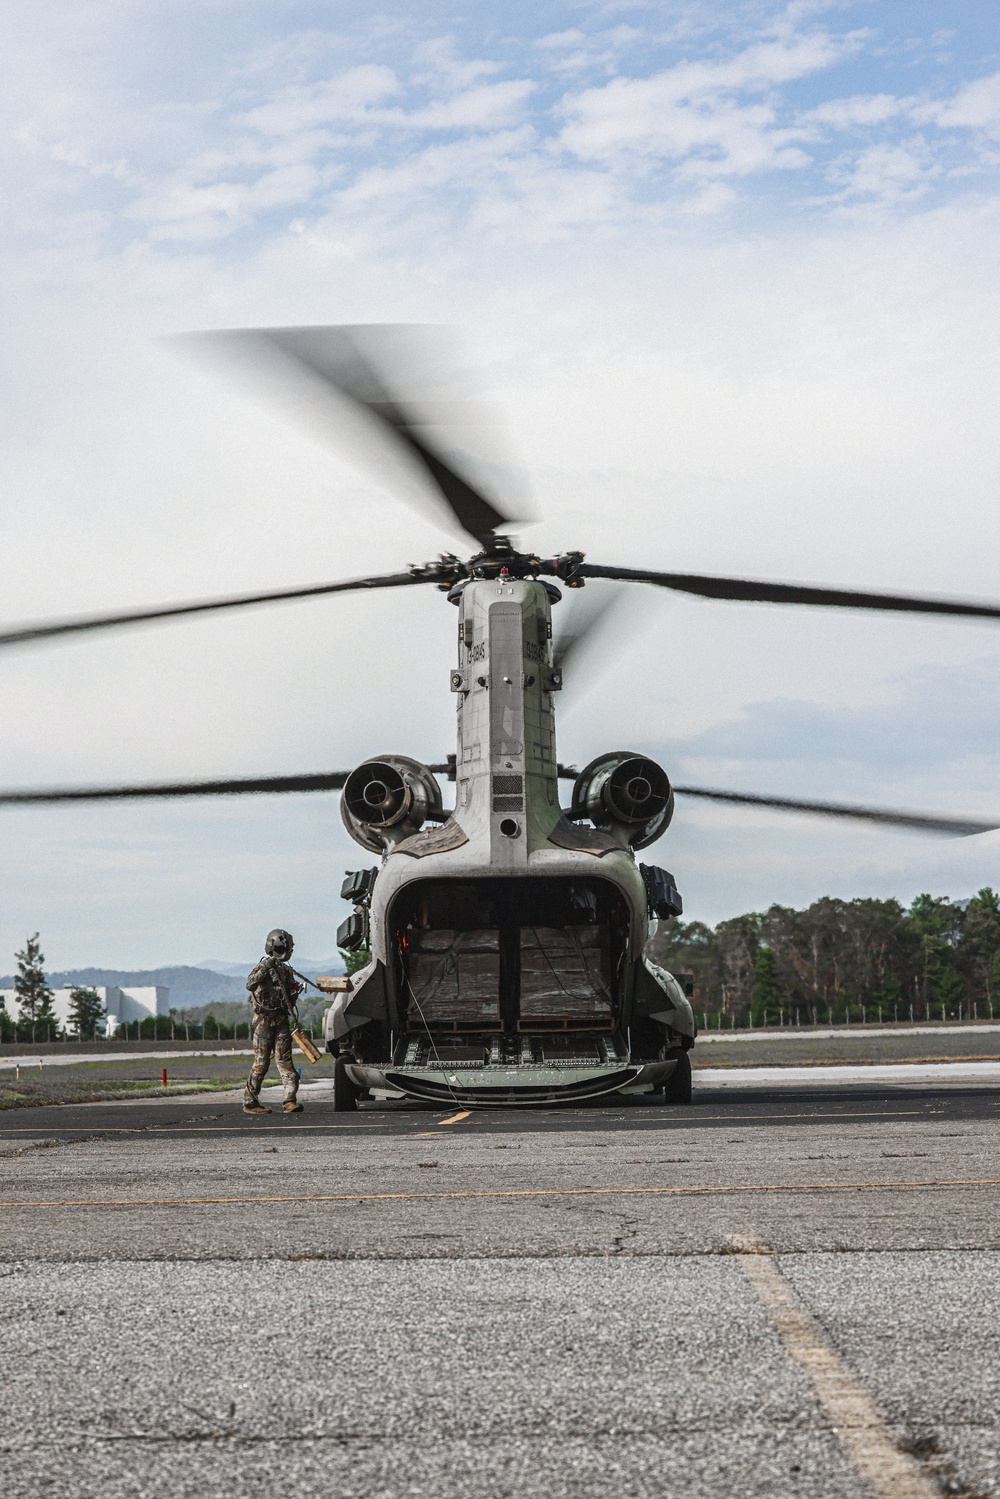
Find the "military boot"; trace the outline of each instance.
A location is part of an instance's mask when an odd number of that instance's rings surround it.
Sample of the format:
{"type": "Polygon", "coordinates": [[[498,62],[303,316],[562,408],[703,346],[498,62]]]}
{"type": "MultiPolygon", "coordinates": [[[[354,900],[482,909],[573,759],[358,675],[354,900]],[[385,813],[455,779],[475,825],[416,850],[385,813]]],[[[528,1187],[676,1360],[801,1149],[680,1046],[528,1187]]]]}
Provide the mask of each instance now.
{"type": "Polygon", "coordinates": [[[285,1099],[283,1106],[283,1110],[286,1114],[290,1114],[303,1111],[303,1105],[297,1101],[296,1097],[290,1097],[285,1099]]]}
{"type": "Polygon", "coordinates": [[[268,1114],[272,1112],[270,1107],[262,1105],[258,1099],[245,1099],[243,1107],[243,1111],[251,1114],[268,1114]]]}

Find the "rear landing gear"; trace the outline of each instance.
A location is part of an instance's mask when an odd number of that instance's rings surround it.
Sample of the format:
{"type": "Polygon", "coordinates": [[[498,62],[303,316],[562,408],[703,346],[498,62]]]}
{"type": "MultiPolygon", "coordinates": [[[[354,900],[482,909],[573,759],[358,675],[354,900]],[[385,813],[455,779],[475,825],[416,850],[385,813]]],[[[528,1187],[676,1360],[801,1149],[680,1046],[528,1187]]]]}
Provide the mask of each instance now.
{"type": "Polygon", "coordinates": [[[673,1072],[664,1084],[663,1093],[663,1103],[670,1105],[690,1105],[692,1101],[692,1072],[689,1054],[685,1050],[678,1058],[673,1072]]]}
{"type": "Polygon", "coordinates": [[[363,1094],[363,1090],[357,1086],[347,1073],[348,1058],[340,1055],[336,1060],[334,1072],[334,1112],[355,1111],[358,1105],[358,1100],[363,1094]]]}

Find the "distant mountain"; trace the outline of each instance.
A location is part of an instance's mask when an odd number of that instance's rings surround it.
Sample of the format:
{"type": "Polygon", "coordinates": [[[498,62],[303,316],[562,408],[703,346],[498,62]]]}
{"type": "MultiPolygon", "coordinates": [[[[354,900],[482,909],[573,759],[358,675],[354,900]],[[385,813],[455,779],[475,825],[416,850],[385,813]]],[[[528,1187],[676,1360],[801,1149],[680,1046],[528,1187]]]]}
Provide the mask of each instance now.
{"type": "Polygon", "coordinates": [[[250,971],[257,959],[252,960],[245,963],[229,963],[210,959],[201,961],[196,965],[199,970],[207,970],[219,975],[236,978],[241,977],[245,978],[250,971]]]}
{"type": "MultiPolygon", "coordinates": [[[[304,957],[300,958],[293,953],[292,966],[308,977],[315,977],[320,974],[342,974],[345,970],[344,962],[339,955],[325,960],[312,960],[304,957]]],[[[245,979],[250,970],[259,959],[255,958],[244,963],[229,963],[212,959],[199,961],[198,968],[229,977],[245,979]]]]}
{"type": "MultiPolygon", "coordinates": [[[[245,978],[251,965],[237,971],[238,977],[192,966],[165,967],[152,970],[127,971],[98,968],[47,972],[47,981],[55,989],[67,984],[75,986],[136,986],[159,985],[170,989],[169,1003],[172,1007],[183,1009],[208,1003],[235,1000],[246,1001],[245,978]]],[[[13,987],[13,976],[0,977],[0,988],[13,987]]]]}
{"type": "MultiPolygon", "coordinates": [[[[131,971],[96,968],[47,972],[47,981],[54,989],[69,985],[82,987],[115,985],[124,987],[159,985],[170,989],[169,1005],[174,1008],[182,1009],[230,1001],[246,1003],[245,979],[257,958],[243,964],[229,964],[209,960],[197,966],[177,966],[131,971]]],[[[320,962],[303,958],[295,961],[294,966],[307,977],[314,978],[319,974],[337,974],[345,972],[343,960],[339,956],[320,962]]],[[[13,987],[13,976],[0,976],[0,989],[13,987]]]]}

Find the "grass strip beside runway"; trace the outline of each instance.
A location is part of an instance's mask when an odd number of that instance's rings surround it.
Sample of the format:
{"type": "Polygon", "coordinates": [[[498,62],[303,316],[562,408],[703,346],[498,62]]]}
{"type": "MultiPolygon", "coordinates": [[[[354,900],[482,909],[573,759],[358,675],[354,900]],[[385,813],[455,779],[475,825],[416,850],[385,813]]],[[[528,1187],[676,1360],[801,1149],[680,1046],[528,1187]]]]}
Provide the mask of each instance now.
{"type": "MultiPolygon", "coordinates": [[[[241,1051],[204,1053],[176,1053],[166,1058],[142,1055],[53,1062],[49,1059],[27,1058],[16,1058],[0,1072],[0,1112],[34,1107],[163,1098],[195,1093],[225,1092],[243,1086],[248,1072],[248,1057],[241,1051]],[[162,1070],[167,1069],[168,1087],[162,1087],[162,1070]]],[[[296,1056],[296,1065],[302,1065],[303,1082],[326,1080],[332,1083],[334,1058],[323,1056],[318,1064],[306,1064],[304,1058],[296,1056]]],[[[278,1081],[273,1067],[270,1080],[278,1081]]]]}

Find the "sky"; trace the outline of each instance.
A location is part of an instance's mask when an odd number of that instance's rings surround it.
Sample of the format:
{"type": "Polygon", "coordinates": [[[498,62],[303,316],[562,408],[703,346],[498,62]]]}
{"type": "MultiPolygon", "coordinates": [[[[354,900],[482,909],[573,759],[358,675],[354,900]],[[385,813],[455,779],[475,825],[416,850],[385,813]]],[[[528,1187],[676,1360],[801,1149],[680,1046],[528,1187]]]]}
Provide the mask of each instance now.
{"type": "MultiPolygon", "coordinates": [[[[0,18],[0,262],[5,334],[0,351],[0,617],[2,623],[390,571],[462,547],[462,537],[387,479],[171,345],[171,334],[204,328],[399,321],[451,327],[504,422],[538,517],[519,534],[537,550],[584,549],[591,561],[984,598],[999,598],[1000,188],[1000,11],[989,3],[589,4],[356,5],[270,0],[42,0],[0,18]]],[[[559,719],[559,758],[581,764],[610,747],[654,754],[678,783],[984,816],[1000,813],[1000,634],[989,624],[686,600],[633,586],[567,690],[559,719]]],[[[453,611],[433,589],[371,599],[326,599],[6,652],[0,660],[0,785],[12,787],[346,769],[368,755],[398,751],[436,762],[453,746],[453,611]]],[[[1,811],[0,967],[36,928],[53,969],[252,958],[272,925],[291,929],[303,954],[331,954],[343,871],[367,860],[343,832],[335,796],[1,811]]],[[[823,896],[967,895],[999,879],[1000,833],[950,842],[787,815],[680,802],[672,828],[646,856],[673,871],[691,917],[707,920],[823,896]]]]}

